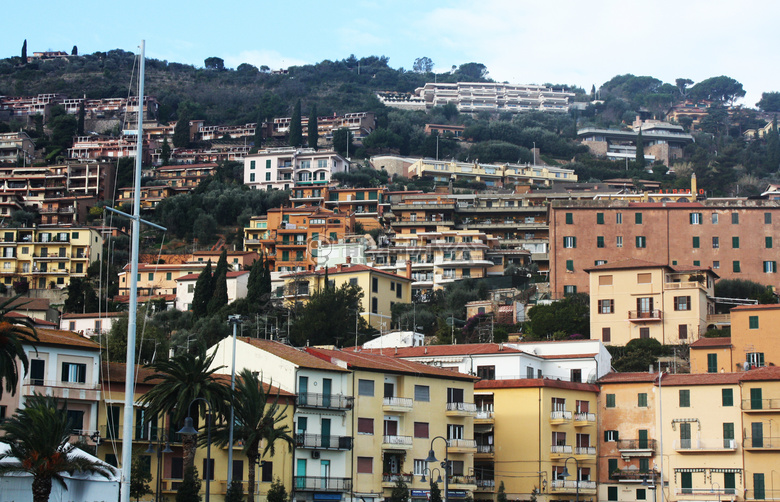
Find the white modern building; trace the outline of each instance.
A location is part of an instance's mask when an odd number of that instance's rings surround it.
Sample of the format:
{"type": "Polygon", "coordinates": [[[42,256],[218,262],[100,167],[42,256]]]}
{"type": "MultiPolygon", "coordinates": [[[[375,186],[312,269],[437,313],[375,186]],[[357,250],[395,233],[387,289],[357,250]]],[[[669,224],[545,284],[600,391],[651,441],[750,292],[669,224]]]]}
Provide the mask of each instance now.
{"type": "Polygon", "coordinates": [[[328,150],[316,150],[308,148],[273,148],[264,150],[252,155],[247,155],[244,159],[244,184],[252,189],[273,190],[271,189],[288,190],[296,186],[328,185],[333,173],[349,171],[349,161],[335,152],[328,150]]]}
{"type": "Polygon", "coordinates": [[[66,313],[61,316],[60,323],[60,329],[75,332],[87,337],[109,333],[113,325],[119,317],[127,314],[124,312],[104,312],[102,313],[66,313]]]}

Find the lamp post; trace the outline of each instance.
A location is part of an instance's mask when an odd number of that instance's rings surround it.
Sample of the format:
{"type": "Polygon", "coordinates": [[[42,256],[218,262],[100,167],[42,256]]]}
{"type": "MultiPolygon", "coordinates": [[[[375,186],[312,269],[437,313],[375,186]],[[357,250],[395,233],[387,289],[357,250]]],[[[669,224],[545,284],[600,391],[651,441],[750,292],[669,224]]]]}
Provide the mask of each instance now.
{"type": "Polygon", "coordinates": [[[154,443],[150,438],[149,446],[145,452],[151,454],[157,452],[157,474],[156,481],[155,502],[160,502],[161,481],[162,471],[163,453],[173,453],[173,451],[170,447],[169,438],[166,434],[159,434],[157,440],[157,447],[155,451],[154,443]],[[162,448],[163,442],[165,446],[162,448]]]}
{"type": "Polygon", "coordinates": [[[646,476],[642,476],[642,486],[644,486],[653,491],[653,502],[656,502],[656,491],[655,478],[653,484],[648,483],[648,477],[646,476]]]}
{"type": "Polygon", "coordinates": [[[424,483],[428,481],[425,476],[425,472],[428,472],[431,478],[431,482],[437,484],[442,482],[442,480],[440,472],[441,472],[439,468],[435,468],[431,469],[426,467],[423,471],[423,475],[421,476],[420,481],[424,483]],[[433,479],[433,475],[432,471],[435,471],[440,474],[438,474],[438,478],[434,482],[433,479]]]}
{"type": "MultiPolygon", "coordinates": [[[[206,418],[207,440],[207,454],[206,467],[204,470],[204,475],[206,479],[206,494],[205,498],[206,502],[209,502],[210,498],[210,479],[212,475],[211,468],[211,408],[210,403],[204,398],[200,397],[192,400],[187,409],[191,409],[192,405],[197,401],[203,401],[206,405],[208,413],[206,418]]],[[[197,435],[198,431],[194,428],[192,416],[186,417],[184,427],[177,433],[184,435],[197,435]]]]}
{"type": "Polygon", "coordinates": [[[231,395],[229,432],[228,453],[228,466],[227,483],[229,487],[233,479],[233,467],[234,423],[234,405],[235,383],[236,351],[237,328],[239,324],[244,323],[240,315],[230,315],[227,320],[233,326],[232,335],[232,355],[231,378],[231,395]]]}
{"type": "Polygon", "coordinates": [[[448,480],[449,474],[448,451],[448,443],[446,438],[442,436],[435,436],[431,441],[431,446],[428,457],[424,460],[428,463],[437,462],[438,460],[436,459],[433,447],[434,443],[437,439],[442,439],[445,443],[445,455],[444,460],[441,464],[445,474],[444,479],[444,493],[443,502],[448,502],[448,480]]]}
{"type": "Polygon", "coordinates": [[[579,502],[579,465],[578,460],[574,457],[567,457],[565,460],[563,473],[560,475],[565,478],[572,476],[567,469],[568,460],[572,459],[575,461],[575,465],[576,471],[575,476],[576,502],[579,502]]]}

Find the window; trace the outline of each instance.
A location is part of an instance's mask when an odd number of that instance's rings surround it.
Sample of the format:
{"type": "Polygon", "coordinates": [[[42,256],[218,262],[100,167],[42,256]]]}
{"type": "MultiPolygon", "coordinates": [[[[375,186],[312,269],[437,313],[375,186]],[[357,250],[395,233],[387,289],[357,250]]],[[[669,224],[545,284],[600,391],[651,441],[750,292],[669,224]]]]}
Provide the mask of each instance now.
{"type": "Polygon", "coordinates": [[[152,272],[150,273],[148,273],[148,279],[149,281],[153,281],[154,279],[154,273],[152,272]]]}
{"type": "Polygon", "coordinates": [[[739,224],[739,214],[735,212],[736,213],[732,213],[731,216],[732,224],[739,224]]]}
{"type": "Polygon", "coordinates": [[[735,236],[733,237],[732,238],[732,248],[735,249],[739,249],[739,237],[735,236]]]}
{"type": "Polygon", "coordinates": [[[607,489],[608,493],[607,494],[607,500],[610,502],[614,501],[618,501],[618,487],[616,486],[608,486],[607,489]]]}
{"type": "MultiPolygon", "coordinates": [[[[638,488],[636,490],[636,500],[646,500],[646,489],[642,489],[638,488]]],[[[649,460],[647,459],[639,459],[642,460],[649,460]]],[[[643,471],[646,472],[648,471],[643,471]]]]}
{"type": "Polygon", "coordinates": [[[422,402],[430,402],[430,390],[429,386],[423,385],[415,385],[414,390],[414,400],[422,402]]]}
{"type": "Polygon", "coordinates": [[[709,353],[711,354],[707,354],[707,372],[710,373],[717,373],[718,369],[717,358],[717,354],[713,353],[709,353]]]}
{"type": "Polygon", "coordinates": [[[378,278],[374,277],[372,279],[372,292],[378,292],[378,278]]]}
{"type": "Polygon", "coordinates": [[[749,329],[759,329],[759,320],[758,316],[749,316],[749,329]]]}
{"type": "Polygon", "coordinates": [[[606,407],[609,408],[615,408],[616,404],[616,398],[615,394],[606,394],[606,407]]]}
{"type": "Polygon", "coordinates": [[[86,364],[74,363],[63,363],[62,366],[61,382],[80,383],[86,383],[86,364]]]}
{"type": "Polygon", "coordinates": [[[640,327],[640,339],[649,339],[650,337],[650,328],[648,327],[640,327]]]}
{"type": "Polygon", "coordinates": [[[635,214],[635,224],[642,224],[643,222],[642,213],[638,212],[636,213],[635,214]]]}
{"type": "Polygon", "coordinates": [[[598,300],[598,312],[601,314],[610,314],[614,313],[614,299],[609,299],[607,300],[598,300]]]}
{"type": "Polygon", "coordinates": [[[693,248],[699,248],[700,246],[700,239],[698,236],[694,236],[693,238],[692,236],[692,244],[693,248]]]}
{"type": "Polygon", "coordinates": [[[495,380],[495,368],[494,364],[489,366],[477,366],[477,377],[484,380],[495,380]]]}
{"type": "Polygon", "coordinates": [[[711,218],[712,224],[718,224],[719,217],[717,213],[712,213],[711,218]]]}
{"type": "Polygon", "coordinates": [[[425,459],[414,459],[413,468],[414,469],[413,474],[416,476],[423,476],[428,468],[427,466],[428,464],[425,459]]]}
{"type": "Polygon", "coordinates": [[[365,396],[374,396],[374,381],[372,380],[359,379],[358,384],[358,394],[365,396]]]}
{"type": "Polygon", "coordinates": [[[765,239],[765,247],[768,248],[768,249],[773,247],[773,238],[770,236],[766,236],[765,239]]]}
{"type": "Polygon", "coordinates": [[[84,429],[83,424],[84,415],[84,411],[74,410],[67,410],[67,420],[69,428],[73,431],[79,431],[74,433],[78,434],[84,429]]]}
{"type": "Polygon", "coordinates": [[[636,248],[646,248],[646,237],[644,236],[636,236],[636,248]]]}
{"type": "Polygon", "coordinates": [[[209,479],[207,480],[214,481],[215,459],[203,459],[203,468],[202,472],[204,473],[202,479],[204,480],[209,479]]]}
{"type": "Polygon", "coordinates": [[[733,272],[738,273],[741,271],[740,266],[740,262],[738,261],[733,261],[733,272]]]}
{"type": "Polygon", "coordinates": [[[370,300],[372,300],[372,307],[371,312],[375,314],[379,313],[378,312],[378,299],[375,297],[374,297],[370,300]]]}
{"type": "Polygon", "coordinates": [[[698,260],[694,260],[693,263],[694,266],[696,267],[700,266],[700,261],[698,260]]]}
{"type": "Polygon", "coordinates": [[[648,273],[640,273],[638,274],[637,275],[637,284],[648,284],[652,283],[652,274],[648,273]]]}
{"type": "Polygon", "coordinates": [[[623,247],[623,237],[621,236],[616,236],[616,247],[621,248],[623,247]]]}
{"type": "Polygon", "coordinates": [[[455,424],[447,424],[447,439],[464,439],[464,426],[455,424]]]}
{"type": "Polygon", "coordinates": [[[674,297],[674,311],[687,311],[691,310],[691,296],[680,296],[678,297],[674,297]]]}
{"type": "Polygon", "coordinates": [[[414,422],[414,438],[429,438],[429,423],[425,422],[414,422]]]}
{"type": "Polygon", "coordinates": [[[597,236],[597,248],[604,248],[605,246],[604,237],[602,236],[597,236]]]}
{"type": "Polygon", "coordinates": [[[622,214],[623,213],[619,212],[617,213],[616,214],[616,224],[622,224],[623,221],[622,214]]]}
{"type": "MultiPolygon", "coordinates": [[[[273,461],[265,461],[262,465],[261,482],[269,483],[273,482],[273,461]]],[[[234,466],[234,478],[235,476],[236,469],[234,466]]],[[[243,475],[243,465],[241,471],[243,475]]]]}
{"type": "Polygon", "coordinates": [[[447,388],[447,403],[464,403],[464,389],[460,388],[447,388]]]}
{"type": "Polygon", "coordinates": [[[694,225],[698,225],[702,223],[702,213],[690,213],[689,216],[690,224],[694,225]]]}
{"type": "Polygon", "coordinates": [[[718,261],[713,261],[713,265],[712,268],[715,269],[719,269],[720,267],[720,262],[718,261]]]}
{"type": "Polygon", "coordinates": [[[595,266],[598,266],[607,264],[607,260],[595,260],[594,263],[595,266]]]}
{"type": "Polygon", "coordinates": [[[568,224],[573,224],[573,213],[565,213],[565,223],[568,224]]]}
{"type": "Polygon", "coordinates": [[[771,224],[772,222],[772,214],[768,212],[764,213],[764,223],[767,224],[771,224]]]}
{"type": "Polygon", "coordinates": [[[730,448],[734,446],[733,442],[734,438],[734,423],[723,423],[723,438],[724,448],[730,448]]]}
{"type": "Polygon", "coordinates": [[[570,236],[565,236],[567,237],[563,237],[563,244],[564,248],[576,248],[576,237],[570,236]]]}
{"type": "Polygon", "coordinates": [[[611,275],[602,275],[600,276],[599,277],[599,286],[611,286],[613,283],[613,276],[611,275]]]}
{"type": "Polygon", "coordinates": [[[638,393],[637,406],[640,407],[647,407],[647,393],[638,393]]]}
{"type": "Polygon", "coordinates": [[[607,327],[603,327],[605,328],[602,328],[602,342],[605,343],[611,342],[611,328],[607,327]]]}
{"type": "Polygon", "coordinates": [[[401,283],[398,283],[396,287],[396,297],[398,298],[402,298],[402,287],[401,283]]]}
{"type": "Polygon", "coordinates": [[[577,293],[577,287],[574,285],[564,285],[564,295],[572,295],[577,293]]]}
{"type": "Polygon", "coordinates": [[[753,500],[764,500],[766,495],[765,494],[765,484],[764,473],[753,473],[753,500]]]}
{"type": "MultiPolygon", "coordinates": [[[[619,440],[619,435],[617,430],[605,430],[604,433],[604,441],[607,442],[615,442],[619,440]]],[[[614,471],[610,468],[610,472],[614,471]]],[[[614,462],[617,462],[616,458],[614,462]]]]}
{"type": "MultiPolygon", "coordinates": [[[[255,173],[250,173],[249,177],[249,181],[251,182],[255,182],[255,173]]],[[[271,178],[267,176],[268,180],[269,179],[271,178]]],[[[270,174],[269,172],[268,174],[270,174]]]]}
{"type": "MultiPolygon", "coordinates": [[[[266,172],[265,175],[265,180],[267,181],[271,181],[271,172],[266,172]]],[[[253,174],[249,175],[252,177],[255,175],[253,174]]]]}
{"type": "Polygon", "coordinates": [[[373,457],[357,457],[357,472],[362,473],[373,474],[373,457]]]}
{"type": "Polygon", "coordinates": [[[751,352],[746,354],[746,362],[750,364],[751,366],[756,367],[763,367],[765,363],[764,362],[764,353],[751,352]]]}
{"type": "Polygon", "coordinates": [[[679,392],[679,407],[690,407],[690,390],[686,389],[680,389],[679,392]]]}
{"type": "Polygon", "coordinates": [[[712,248],[715,249],[719,248],[719,237],[712,237],[712,248]]]}
{"type": "Polygon", "coordinates": [[[574,270],[573,260],[566,260],[566,270],[571,272],[575,271],[574,270]]]}
{"type": "Polygon", "coordinates": [[[604,213],[597,213],[596,217],[597,221],[597,224],[604,224],[604,213]]]}
{"type": "Polygon", "coordinates": [[[776,273],[777,269],[776,265],[776,261],[764,261],[764,272],[767,273],[776,273]]]}
{"type": "Polygon", "coordinates": [[[374,435],[374,422],[373,418],[362,418],[358,417],[358,434],[374,435]]]}
{"type": "Polygon", "coordinates": [[[727,406],[732,406],[734,405],[733,394],[733,389],[728,388],[724,388],[723,390],[722,388],[722,406],[726,407],[727,406]]]}
{"type": "Polygon", "coordinates": [[[579,369],[571,369],[570,372],[570,381],[575,382],[580,382],[582,381],[581,370],[579,369]]]}

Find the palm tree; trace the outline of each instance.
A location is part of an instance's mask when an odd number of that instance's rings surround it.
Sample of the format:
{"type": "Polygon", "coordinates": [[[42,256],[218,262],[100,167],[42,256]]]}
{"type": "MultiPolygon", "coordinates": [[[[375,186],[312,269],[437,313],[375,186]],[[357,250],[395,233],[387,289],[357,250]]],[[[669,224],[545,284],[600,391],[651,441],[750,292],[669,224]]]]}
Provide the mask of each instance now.
{"type": "Polygon", "coordinates": [[[89,458],[73,455],[74,446],[69,442],[71,435],[71,426],[67,416],[67,408],[59,406],[57,398],[37,394],[26,399],[26,408],[18,409],[14,415],[0,425],[0,431],[5,432],[0,441],[9,445],[9,450],[0,455],[0,461],[7,459],[16,460],[0,464],[0,474],[18,474],[25,473],[33,475],[32,489],[34,502],[45,502],[49,500],[53,479],[67,489],[63,477],[63,473],[85,472],[102,475],[107,478],[112,474],[111,468],[105,463],[89,458]]]}
{"type": "Polygon", "coordinates": [[[21,295],[17,295],[0,304],[0,399],[3,393],[3,387],[13,395],[15,395],[19,377],[18,367],[16,362],[17,358],[21,361],[25,375],[27,374],[29,362],[22,343],[38,339],[34,326],[27,319],[12,317],[8,314],[23,304],[12,306],[21,295]],[[2,381],[6,382],[4,387],[2,381]]]}
{"type": "MultiPolygon", "coordinates": [[[[287,419],[286,406],[280,407],[278,391],[275,397],[270,394],[271,384],[265,388],[260,377],[248,369],[244,369],[237,375],[234,399],[234,441],[242,441],[249,465],[248,485],[250,494],[254,494],[255,480],[255,466],[259,458],[270,452],[273,457],[275,453],[275,442],[280,441],[287,444],[289,449],[292,449],[293,439],[288,425],[283,423],[287,419]],[[265,448],[260,452],[263,441],[265,441],[265,448]]],[[[212,436],[214,443],[221,446],[227,445],[229,441],[229,432],[230,414],[228,408],[223,419],[212,436]]]]}
{"type": "MultiPolygon", "coordinates": [[[[171,415],[171,424],[181,425],[186,417],[196,417],[206,410],[206,403],[199,401],[190,408],[196,398],[201,398],[208,402],[214,412],[221,412],[224,403],[229,400],[230,389],[218,381],[213,374],[224,366],[211,368],[216,352],[207,355],[205,347],[198,343],[194,353],[181,351],[169,360],[157,362],[147,366],[156,372],[144,380],[153,382],[155,386],[140,399],[140,403],[148,405],[147,411],[150,416],[162,417],[166,415],[171,415]],[[198,415],[193,415],[194,410],[198,415]]],[[[182,440],[184,453],[184,470],[193,465],[197,443],[195,436],[184,435],[182,440]]]]}

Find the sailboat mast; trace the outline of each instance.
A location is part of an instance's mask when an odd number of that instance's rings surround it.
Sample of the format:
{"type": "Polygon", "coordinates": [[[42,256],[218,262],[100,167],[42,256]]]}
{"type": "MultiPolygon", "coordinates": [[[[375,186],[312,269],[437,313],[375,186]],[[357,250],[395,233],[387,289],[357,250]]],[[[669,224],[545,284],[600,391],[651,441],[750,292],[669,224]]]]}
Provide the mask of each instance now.
{"type": "Polygon", "coordinates": [[[140,236],[140,195],[143,143],[143,113],[145,58],[145,41],[142,39],[140,46],[137,123],[138,127],[134,179],[134,190],[131,243],[131,263],[129,301],[125,388],[122,439],[121,483],[120,502],[130,502],[130,488],[132,453],[132,442],[134,418],[135,361],[137,302],[137,284],[140,236]]]}

